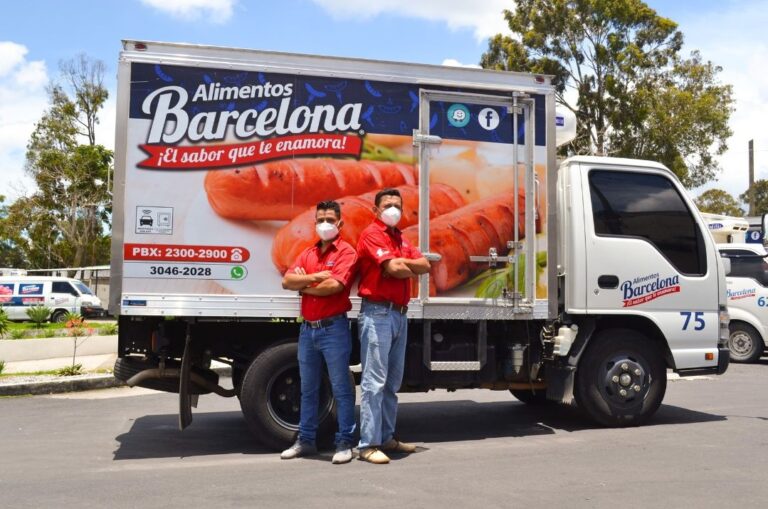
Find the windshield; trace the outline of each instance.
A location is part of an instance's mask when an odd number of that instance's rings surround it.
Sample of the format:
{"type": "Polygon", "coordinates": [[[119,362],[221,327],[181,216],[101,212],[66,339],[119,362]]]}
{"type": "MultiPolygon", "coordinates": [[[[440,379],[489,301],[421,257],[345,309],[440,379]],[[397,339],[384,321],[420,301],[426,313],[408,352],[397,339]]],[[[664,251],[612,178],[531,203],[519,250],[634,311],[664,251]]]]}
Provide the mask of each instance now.
{"type": "Polygon", "coordinates": [[[80,292],[81,294],[86,295],[93,295],[93,293],[86,285],[79,281],[74,281],[73,284],[80,292]]]}

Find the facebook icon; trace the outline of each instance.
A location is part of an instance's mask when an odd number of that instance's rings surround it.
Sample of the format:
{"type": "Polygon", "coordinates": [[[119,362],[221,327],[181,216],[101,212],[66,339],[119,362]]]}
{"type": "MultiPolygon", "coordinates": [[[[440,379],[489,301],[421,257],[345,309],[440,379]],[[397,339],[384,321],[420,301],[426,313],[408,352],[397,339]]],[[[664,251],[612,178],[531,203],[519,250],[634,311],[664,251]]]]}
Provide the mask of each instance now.
{"type": "Polygon", "coordinates": [[[483,108],[479,113],[477,118],[480,125],[483,129],[490,130],[494,130],[499,125],[500,121],[499,113],[495,109],[491,108],[483,108]]]}

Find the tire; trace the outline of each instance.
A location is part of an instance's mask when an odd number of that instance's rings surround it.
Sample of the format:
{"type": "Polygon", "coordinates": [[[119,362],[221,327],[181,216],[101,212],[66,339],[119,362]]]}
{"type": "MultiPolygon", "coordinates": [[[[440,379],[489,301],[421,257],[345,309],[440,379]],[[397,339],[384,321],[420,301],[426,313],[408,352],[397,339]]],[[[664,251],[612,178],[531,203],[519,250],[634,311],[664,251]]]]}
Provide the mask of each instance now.
{"type": "MultiPolygon", "coordinates": [[[[240,391],[240,404],[247,423],[253,434],[266,446],[277,451],[287,448],[295,440],[298,430],[301,391],[297,355],[299,346],[294,342],[277,344],[265,350],[254,359],[245,373],[240,391]]],[[[332,443],[332,435],[336,428],[336,407],[327,377],[324,375],[320,395],[317,440],[320,445],[332,443]]]]}
{"type": "Polygon", "coordinates": [[[647,421],[658,409],[663,399],[666,389],[666,365],[661,351],[650,339],[635,331],[627,329],[612,329],[601,332],[592,339],[579,363],[576,374],[576,384],[574,394],[578,405],[588,418],[604,426],[611,427],[637,426],[647,421]]]}
{"type": "Polygon", "coordinates": [[[742,363],[752,363],[757,361],[762,355],[765,348],[764,342],[756,329],[747,323],[741,322],[731,322],[729,326],[729,332],[728,347],[730,351],[730,357],[733,362],[742,363]]]}
{"type": "Polygon", "coordinates": [[[57,310],[52,313],[52,314],[50,318],[50,322],[53,323],[62,323],[66,321],[66,318],[67,312],[63,310],[57,310]]]}
{"type": "MultiPolygon", "coordinates": [[[[114,368],[114,377],[125,382],[138,373],[147,369],[154,369],[160,367],[157,360],[134,357],[123,357],[116,360],[114,368]]],[[[142,381],[138,386],[141,387],[166,392],[175,393],[179,393],[179,377],[174,378],[155,378],[142,381]]],[[[218,374],[212,371],[193,367],[192,371],[213,383],[218,384],[218,374]]],[[[192,382],[190,384],[190,394],[208,394],[210,391],[192,382]]],[[[165,364],[167,368],[180,369],[180,362],[173,360],[167,360],[165,364]]]]}
{"type": "Polygon", "coordinates": [[[546,389],[529,390],[523,389],[510,389],[510,393],[517,399],[523,403],[534,406],[541,406],[553,404],[556,404],[556,401],[548,400],[546,396],[546,389]]]}

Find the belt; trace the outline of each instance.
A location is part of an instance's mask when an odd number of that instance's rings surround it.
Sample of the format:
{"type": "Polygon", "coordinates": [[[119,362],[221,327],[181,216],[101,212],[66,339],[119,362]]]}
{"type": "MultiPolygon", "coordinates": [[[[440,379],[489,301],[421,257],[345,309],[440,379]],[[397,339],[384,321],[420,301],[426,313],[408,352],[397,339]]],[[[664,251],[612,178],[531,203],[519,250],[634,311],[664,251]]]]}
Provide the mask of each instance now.
{"type": "Polygon", "coordinates": [[[304,320],[303,324],[304,322],[309,328],[317,329],[329,326],[339,318],[346,318],[346,314],[341,314],[333,316],[323,319],[314,321],[304,320]]]}
{"type": "Polygon", "coordinates": [[[394,303],[390,301],[380,301],[372,300],[367,298],[363,298],[363,303],[367,302],[371,304],[383,306],[388,308],[388,309],[396,311],[403,315],[407,314],[408,306],[402,306],[394,303]]]}

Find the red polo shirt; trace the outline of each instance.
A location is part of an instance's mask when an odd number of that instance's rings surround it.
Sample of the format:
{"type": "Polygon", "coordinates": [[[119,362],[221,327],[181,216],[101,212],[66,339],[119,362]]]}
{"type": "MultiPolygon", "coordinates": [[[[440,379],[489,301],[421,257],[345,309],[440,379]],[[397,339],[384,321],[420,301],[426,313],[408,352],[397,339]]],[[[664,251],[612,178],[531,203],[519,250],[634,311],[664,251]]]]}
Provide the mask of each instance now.
{"type": "Polygon", "coordinates": [[[331,277],[341,283],[345,287],[342,291],[333,295],[319,297],[311,295],[302,294],[301,305],[301,313],[305,320],[314,321],[326,318],[346,312],[351,309],[350,294],[350,286],[355,277],[357,256],[354,248],[339,236],[333,241],[325,252],[321,253],[320,242],[306,249],[298,256],[296,261],[287,271],[294,272],[297,267],[303,268],[307,274],[328,270],[332,273],[331,277]]]}
{"type": "Polygon", "coordinates": [[[395,228],[391,228],[377,219],[362,232],[358,240],[357,251],[361,276],[358,296],[376,301],[389,301],[399,305],[406,306],[410,300],[411,278],[400,279],[387,276],[381,264],[386,261],[396,258],[418,259],[423,256],[419,250],[402,237],[401,231],[395,228]]]}

